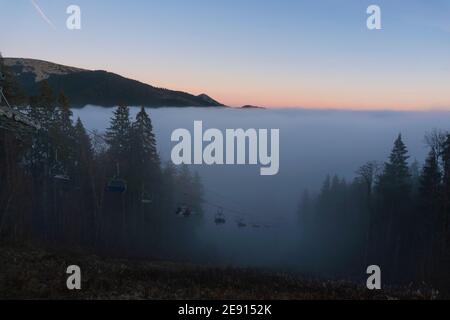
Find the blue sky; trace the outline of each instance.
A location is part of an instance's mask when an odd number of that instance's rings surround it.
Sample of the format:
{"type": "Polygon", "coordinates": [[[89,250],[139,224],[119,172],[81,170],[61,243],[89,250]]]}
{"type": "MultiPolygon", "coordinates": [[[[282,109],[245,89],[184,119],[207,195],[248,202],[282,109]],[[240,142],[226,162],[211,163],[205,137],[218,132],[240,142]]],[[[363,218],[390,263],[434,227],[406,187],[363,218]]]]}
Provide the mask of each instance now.
{"type": "Polygon", "coordinates": [[[450,1],[436,0],[392,0],[388,1],[342,0],[149,0],[112,1],[102,0],[34,0],[56,27],[49,26],[42,18],[29,0],[0,1],[0,49],[4,56],[29,57],[92,69],[103,69],[158,86],[187,91],[197,94],[204,92],[225,103],[232,105],[254,104],[277,107],[348,108],[355,109],[415,109],[450,108],[450,1]],[[66,9],[69,4],[79,5],[82,13],[82,30],[70,31],[65,27],[66,9]],[[369,31],[366,27],[366,9],[371,4],[378,4],[382,11],[382,31],[369,31]]]}

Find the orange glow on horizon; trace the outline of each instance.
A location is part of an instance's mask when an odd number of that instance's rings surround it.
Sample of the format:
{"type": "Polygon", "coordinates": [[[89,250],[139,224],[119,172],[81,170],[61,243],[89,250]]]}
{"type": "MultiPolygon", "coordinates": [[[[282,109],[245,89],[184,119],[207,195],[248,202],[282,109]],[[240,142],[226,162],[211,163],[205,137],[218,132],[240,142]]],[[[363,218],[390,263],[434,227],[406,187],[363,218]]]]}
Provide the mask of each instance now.
{"type": "Polygon", "coordinates": [[[355,80],[339,83],[335,78],[323,80],[319,77],[315,79],[288,81],[291,79],[281,79],[274,87],[273,82],[263,79],[239,77],[232,77],[220,74],[197,74],[189,69],[175,72],[162,67],[142,65],[141,63],[122,65],[113,60],[103,60],[102,65],[87,63],[75,55],[71,61],[52,59],[48,60],[65,65],[74,66],[94,70],[103,69],[153,86],[186,92],[196,95],[203,93],[228,106],[239,107],[246,105],[252,105],[270,108],[296,108],[319,109],[359,110],[429,111],[434,110],[450,110],[450,95],[443,79],[439,79],[442,84],[434,86],[423,86],[419,81],[408,83],[403,87],[396,84],[403,79],[392,79],[381,84],[373,85],[373,80],[362,77],[359,82],[355,80]]]}
{"type": "Polygon", "coordinates": [[[233,83],[230,79],[210,78],[196,78],[188,73],[182,77],[178,77],[176,82],[164,75],[167,79],[159,82],[149,78],[147,74],[140,72],[134,76],[147,84],[182,91],[197,95],[203,93],[228,106],[239,107],[246,105],[252,105],[270,108],[296,108],[319,109],[368,110],[419,111],[442,110],[450,110],[450,97],[444,85],[432,87],[420,87],[420,83],[413,83],[407,90],[389,82],[375,86],[365,85],[365,79],[361,79],[361,83],[351,83],[339,84],[326,82],[322,85],[320,81],[311,84],[307,83],[292,84],[284,86],[281,84],[273,88],[269,82],[253,83],[242,80],[233,83]],[[191,76],[197,82],[190,81],[191,76]]]}

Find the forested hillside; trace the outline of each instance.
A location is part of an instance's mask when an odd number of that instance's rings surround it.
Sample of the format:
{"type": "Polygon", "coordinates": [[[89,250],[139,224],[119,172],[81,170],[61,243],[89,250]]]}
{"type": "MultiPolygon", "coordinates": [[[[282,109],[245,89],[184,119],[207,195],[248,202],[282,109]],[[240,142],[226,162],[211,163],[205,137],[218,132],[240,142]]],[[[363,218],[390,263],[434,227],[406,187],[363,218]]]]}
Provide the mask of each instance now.
{"type": "Polygon", "coordinates": [[[367,163],[356,171],[356,178],[351,183],[336,175],[327,177],[318,195],[305,190],[300,203],[299,212],[303,239],[309,249],[320,252],[320,257],[331,266],[336,274],[345,275],[358,274],[363,266],[375,264],[381,267],[385,279],[390,282],[424,282],[450,286],[450,231],[449,227],[450,203],[450,133],[434,130],[427,135],[425,140],[430,150],[425,163],[421,168],[417,161],[409,162],[409,154],[400,134],[396,140],[389,158],[384,164],[373,161],[367,163]]]}
{"type": "Polygon", "coordinates": [[[223,105],[205,94],[201,94],[197,96],[184,92],[155,87],[144,83],[123,77],[117,74],[101,70],[94,71],[60,65],[49,62],[31,59],[11,58],[5,58],[5,65],[8,66],[22,88],[25,95],[30,99],[39,94],[39,89],[42,82],[46,81],[54,93],[64,92],[71,103],[71,107],[82,107],[88,104],[109,107],[120,105],[155,107],[163,107],[167,106],[176,107],[215,107],[223,105]]]}
{"type": "Polygon", "coordinates": [[[69,101],[63,92],[54,92],[47,81],[40,82],[38,94],[32,97],[30,105],[24,105],[12,72],[1,65],[6,76],[5,90],[12,105],[23,105],[22,112],[41,125],[40,130],[22,130],[20,123],[13,130],[0,128],[0,239],[13,242],[36,241],[52,245],[82,247],[115,255],[159,256],[180,247],[179,242],[189,246],[195,239],[192,234],[201,219],[202,189],[199,177],[184,167],[178,169],[168,164],[162,164],[159,158],[151,120],[143,107],[134,120],[130,118],[128,106],[119,106],[115,111],[108,130],[104,133],[87,131],[80,119],[73,119],[69,101]],[[191,210],[181,218],[175,214],[181,205],[191,210]]]}

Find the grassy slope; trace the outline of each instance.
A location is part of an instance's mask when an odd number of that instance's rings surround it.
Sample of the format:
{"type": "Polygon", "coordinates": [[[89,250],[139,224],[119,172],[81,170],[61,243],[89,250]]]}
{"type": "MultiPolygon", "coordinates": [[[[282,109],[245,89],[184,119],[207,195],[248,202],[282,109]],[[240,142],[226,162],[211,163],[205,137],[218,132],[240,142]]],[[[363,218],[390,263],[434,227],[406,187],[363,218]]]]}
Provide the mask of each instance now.
{"type": "Polygon", "coordinates": [[[431,296],[407,289],[383,291],[375,293],[353,284],[342,282],[307,279],[296,275],[270,272],[248,269],[222,269],[164,262],[150,262],[104,259],[91,255],[58,253],[27,247],[0,247],[0,299],[270,299],[393,299],[400,298],[427,299],[431,296]],[[80,265],[82,272],[82,290],[74,292],[66,289],[66,267],[72,264],[80,265]]]}

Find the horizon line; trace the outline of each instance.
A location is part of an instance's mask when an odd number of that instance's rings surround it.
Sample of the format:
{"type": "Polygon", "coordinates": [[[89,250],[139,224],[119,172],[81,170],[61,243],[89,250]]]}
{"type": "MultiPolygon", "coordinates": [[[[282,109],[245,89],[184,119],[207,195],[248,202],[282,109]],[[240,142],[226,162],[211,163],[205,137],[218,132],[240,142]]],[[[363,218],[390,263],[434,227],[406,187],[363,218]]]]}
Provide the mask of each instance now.
{"type": "MultiPolygon", "coordinates": [[[[368,107],[370,108],[363,107],[359,108],[355,107],[335,106],[316,106],[284,105],[267,105],[261,104],[243,103],[239,105],[223,103],[223,107],[227,107],[235,109],[240,109],[244,106],[254,106],[260,109],[293,109],[306,110],[329,111],[348,111],[359,112],[357,111],[366,112],[424,112],[422,113],[431,112],[450,112],[450,106],[430,107],[404,108],[386,107],[368,107]]],[[[136,79],[126,75],[110,70],[80,67],[61,62],[54,62],[37,58],[10,56],[4,56],[5,59],[17,59],[32,60],[54,64],[66,67],[74,68],[89,71],[104,71],[116,74],[127,79],[140,82],[147,85],[157,88],[161,88],[173,91],[180,91],[197,96],[203,94],[207,95],[214,99],[215,98],[204,92],[197,94],[190,93],[190,90],[186,89],[172,89],[165,87],[158,87],[146,81],[136,79]]]]}

